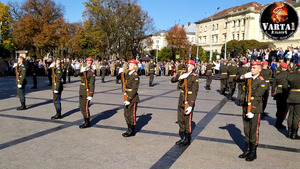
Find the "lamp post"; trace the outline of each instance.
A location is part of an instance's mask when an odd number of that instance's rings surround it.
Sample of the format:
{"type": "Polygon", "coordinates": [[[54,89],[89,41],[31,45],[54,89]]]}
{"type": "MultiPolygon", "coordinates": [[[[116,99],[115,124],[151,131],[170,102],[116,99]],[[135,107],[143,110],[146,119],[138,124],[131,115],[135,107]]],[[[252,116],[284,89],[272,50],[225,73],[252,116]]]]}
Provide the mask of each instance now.
{"type": "Polygon", "coordinates": [[[2,25],[2,21],[0,21],[0,44],[2,44],[2,38],[1,40],[2,36],[1,31],[2,25]]]}
{"type": "MultiPolygon", "coordinates": [[[[211,30],[210,33],[210,57],[209,59],[211,62],[212,58],[212,54],[213,56],[212,49],[212,24],[213,20],[212,16],[209,16],[211,20],[210,25],[211,30]]],[[[214,14],[216,14],[216,12],[221,8],[219,7],[218,7],[215,12],[214,14]]],[[[209,15],[207,12],[205,13],[208,15],[209,15]]]]}

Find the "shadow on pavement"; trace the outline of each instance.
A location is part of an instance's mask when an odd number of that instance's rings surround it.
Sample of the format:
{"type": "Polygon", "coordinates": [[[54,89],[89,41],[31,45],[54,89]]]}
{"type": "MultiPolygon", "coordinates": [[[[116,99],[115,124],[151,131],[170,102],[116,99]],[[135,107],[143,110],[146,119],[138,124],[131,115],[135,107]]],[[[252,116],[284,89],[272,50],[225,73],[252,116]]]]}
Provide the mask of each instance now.
{"type": "Polygon", "coordinates": [[[62,117],[64,118],[73,114],[77,112],[80,112],[80,108],[76,108],[74,109],[69,111],[63,114],[62,117]]]}
{"type": "MultiPolygon", "coordinates": [[[[276,127],[275,126],[276,122],[276,118],[274,118],[268,115],[270,113],[266,113],[266,116],[264,116],[260,119],[266,121],[270,124],[269,125],[276,127]]],[[[285,136],[289,133],[288,132],[286,128],[282,129],[277,128],[277,130],[285,136]]]]}
{"type": "Polygon", "coordinates": [[[244,141],[244,137],[241,133],[241,130],[237,128],[235,124],[227,124],[226,126],[220,127],[218,128],[225,130],[227,130],[232,139],[236,145],[238,145],[241,150],[244,151],[245,151],[245,146],[246,146],[244,141]]]}
{"type": "Polygon", "coordinates": [[[111,117],[115,114],[116,114],[119,109],[120,108],[117,108],[113,109],[102,112],[94,118],[91,120],[91,126],[96,125],[99,121],[110,118],[111,117]]]}
{"type": "Polygon", "coordinates": [[[138,119],[136,123],[136,133],[141,131],[142,128],[147,125],[152,118],[152,113],[147,113],[149,114],[145,114],[138,116],[137,115],[138,119]]]}

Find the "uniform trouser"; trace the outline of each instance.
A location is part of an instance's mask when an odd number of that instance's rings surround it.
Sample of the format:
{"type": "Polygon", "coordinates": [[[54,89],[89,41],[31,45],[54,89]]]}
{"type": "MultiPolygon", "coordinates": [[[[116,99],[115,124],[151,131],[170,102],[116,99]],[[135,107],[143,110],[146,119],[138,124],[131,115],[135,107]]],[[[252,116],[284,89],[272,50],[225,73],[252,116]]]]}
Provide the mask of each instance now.
{"type": "Polygon", "coordinates": [[[299,127],[300,129],[300,103],[289,103],[289,113],[288,120],[287,125],[288,123],[288,128],[290,128],[294,130],[298,129],[299,127]]]}
{"type": "Polygon", "coordinates": [[[96,69],[96,75],[99,76],[100,76],[101,71],[99,70],[101,69],[96,69]]]}
{"type": "Polygon", "coordinates": [[[149,85],[152,85],[154,77],[154,73],[149,73],[150,78],[149,79],[149,85]]]}
{"type": "MultiPolygon", "coordinates": [[[[247,143],[252,143],[254,145],[258,145],[259,137],[259,129],[261,117],[261,115],[260,113],[254,114],[254,117],[250,119],[246,117],[246,111],[244,111],[243,114],[243,123],[244,127],[245,141],[247,143]]],[[[244,109],[246,109],[245,107],[244,109]]]]}
{"type": "Polygon", "coordinates": [[[90,117],[89,104],[90,101],[87,100],[87,96],[85,95],[80,95],[79,98],[80,110],[84,118],[88,118],[90,117]]]}
{"type": "Polygon", "coordinates": [[[220,89],[222,92],[226,90],[226,87],[227,79],[220,79],[220,89]]]}
{"type": "Polygon", "coordinates": [[[67,72],[65,70],[62,74],[63,81],[65,84],[66,80],[67,72]]]}
{"type": "Polygon", "coordinates": [[[286,117],[288,111],[288,107],[289,107],[285,97],[281,98],[277,98],[276,103],[277,110],[276,115],[277,118],[276,123],[278,124],[282,124],[284,120],[286,117]]]}
{"type": "Polygon", "coordinates": [[[51,69],[48,69],[47,72],[48,72],[47,76],[48,76],[49,83],[52,84],[52,73],[51,69]]]}
{"type": "Polygon", "coordinates": [[[36,86],[37,86],[37,76],[35,72],[32,76],[33,78],[33,85],[36,86]]]}
{"type": "Polygon", "coordinates": [[[236,83],[234,82],[228,82],[229,86],[229,95],[232,96],[233,96],[235,89],[236,83]]]}
{"type": "Polygon", "coordinates": [[[238,95],[237,100],[241,102],[244,100],[245,93],[243,87],[244,87],[244,83],[238,83],[238,95]]]}
{"type": "Polygon", "coordinates": [[[137,104],[139,103],[135,103],[131,102],[128,106],[124,106],[124,115],[126,123],[132,125],[136,125],[136,118],[137,104]]]}
{"type": "Polygon", "coordinates": [[[71,81],[71,76],[72,76],[70,72],[71,71],[67,72],[68,83],[69,82],[71,81]]]}
{"type": "Polygon", "coordinates": [[[62,110],[61,103],[61,94],[63,93],[60,92],[58,93],[53,93],[53,102],[56,110],[62,110]]]}
{"type": "Polygon", "coordinates": [[[264,94],[262,99],[263,101],[263,112],[264,112],[266,108],[269,95],[269,89],[267,89],[264,94]]]}
{"type": "Polygon", "coordinates": [[[212,75],[210,74],[211,75],[206,75],[206,86],[210,86],[212,79],[212,75]]]}
{"type": "Polygon", "coordinates": [[[105,80],[106,70],[102,69],[102,73],[101,77],[103,78],[101,78],[103,82],[105,80]]]}
{"type": "Polygon", "coordinates": [[[111,76],[114,76],[115,71],[113,70],[115,69],[111,69],[111,76]]]}
{"type": "Polygon", "coordinates": [[[191,134],[192,132],[192,119],[194,107],[193,105],[192,110],[190,114],[189,115],[185,115],[185,110],[183,99],[184,101],[184,95],[182,98],[182,95],[180,99],[179,97],[179,100],[177,114],[178,121],[179,127],[180,132],[188,133],[191,134]]]}
{"type": "Polygon", "coordinates": [[[21,103],[25,103],[25,86],[22,86],[22,88],[17,88],[17,92],[19,99],[21,103]]]}

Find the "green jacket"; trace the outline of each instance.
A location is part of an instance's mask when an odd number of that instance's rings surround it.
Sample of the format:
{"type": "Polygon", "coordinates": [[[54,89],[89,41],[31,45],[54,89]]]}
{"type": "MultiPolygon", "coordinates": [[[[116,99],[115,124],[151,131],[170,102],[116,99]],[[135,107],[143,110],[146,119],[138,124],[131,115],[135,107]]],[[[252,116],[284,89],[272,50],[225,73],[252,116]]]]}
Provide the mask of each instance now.
{"type": "Polygon", "coordinates": [[[149,73],[154,73],[155,71],[155,67],[154,63],[149,63],[149,73]]]}
{"type": "Polygon", "coordinates": [[[95,88],[95,74],[94,70],[90,69],[86,72],[87,79],[88,91],[86,89],[86,83],[85,78],[82,72],[81,74],[80,71],[78,71],[73,75],[76,77],[80,75],[81,80],[79,92],[79,95],[86,96],[87,96],[87,91],[89,94],[89,96],[93,97],[95,88]]]}
{"type": "Polygon", "coordinates": [[[63,74],[61,67],[56,67],[54,71],[55,74],[53,75],[52,73],[52,81],[53,81],[52,85],[52,89],[53,91],[56,90],[60,92],[63,90],[63,84],[61,78],[62,80],[62,72],[63,74]],[[54,85],[56,85],[56,88],[54,88],[54,85]],[[54,81],[54,76],[55,78],[55,84],[54,81]]]}
{"type": "Polygon", "coordinates": [[[287,101],[289,103],[300,103],[300,72],[298,71],[293,74],[289,74],[287,77],[288,84],[290,85],[288,98],[287,101]]]}
{"type": "Polygon", "coordinates": [[[206,77],[208,75],[212,75],[212,71],[213,67],[212,69],[213,65],[211,64],[207,64],[206,69],[206,75],[205,73],[206,77]]]}
{"type": "Polygon", "coordinates": [[[228,78],[228,82],[233,82],[234,80],[233,81],[234,78],[237,74],[237,67],[231,65],[229,66],[228,67],[228,72],[227,70],[228,78]]]}
{"type": "MultiPolygon", "coordinates": [[[[19,80],[19,84],[23,86],[25,86],[27,84],[26,75],[27,71],[25,66],[24,65],[24,64],[16,66],[18,67],[19,80]]],[[[18,85],[18,81],[16,78],[16,85],[18,85]]]]}
{"type": "Polygon", "coordinates": [[[272,91],[272,96],[274,96],[274,99],[277,100],[278,98],[280,99],[284,97],[287,98],[288,92],[288,84],[287,77],[289,73],[286,71],[282,71],[276,75],[273,81],[272,88],[271,93],[272,91]]]}
{"type": "Polygon", "coordinates": [[[220,72],[221,74],[220,79],[227,79],[228,78],[227,73],[228,66],[226,65],[224,65],[220,67],[220,72]]]}
{"type": "Polygon", "coordinates": [[[140,80],[138,74],[135,72],[133,72],[130,76],[129,71],[126,71],[125,74],[125,85],[126,91],[128,98],[127,96],[127,101],[131,102],[136,103],[140,101],[139,98],[138,91],[140,80]]]}
{"type": "Polygon", "coordinates": [[[264,78],[267,85],[267,89],[270,89],[270,80],[272,77],[272,70],[270,69],[262,69],[261,73],[260,71],[260,76],[262,76],[264,78]]]}

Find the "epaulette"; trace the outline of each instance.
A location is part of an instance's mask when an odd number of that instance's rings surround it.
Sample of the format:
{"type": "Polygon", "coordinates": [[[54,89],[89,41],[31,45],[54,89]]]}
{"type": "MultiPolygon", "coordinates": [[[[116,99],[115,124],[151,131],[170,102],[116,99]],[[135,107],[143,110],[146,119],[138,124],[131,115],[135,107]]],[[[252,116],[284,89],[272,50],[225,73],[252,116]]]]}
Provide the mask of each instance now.
{"type": "Polygon", "coordinates": [[[138,75],[135,71],[133,74],[137,76],[138,75]]]}
{"type": "Polygon", "coordinates": [[[196,73],[192,73],[192,75],[196,77],[198,75],[196,73]]]}
{"type": "Polygon", "coordinates": [[[264,81],[264,78],[261,76],[259,76],[259,79],[263,81],[264,81]]]}
{"type": "Polygon", "coordinates": [[[92,73],[94,73],[96,72],[92,69],[90,69],[92,73]]]}

